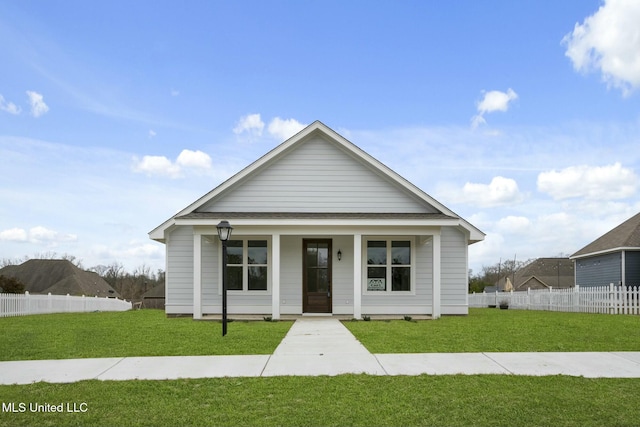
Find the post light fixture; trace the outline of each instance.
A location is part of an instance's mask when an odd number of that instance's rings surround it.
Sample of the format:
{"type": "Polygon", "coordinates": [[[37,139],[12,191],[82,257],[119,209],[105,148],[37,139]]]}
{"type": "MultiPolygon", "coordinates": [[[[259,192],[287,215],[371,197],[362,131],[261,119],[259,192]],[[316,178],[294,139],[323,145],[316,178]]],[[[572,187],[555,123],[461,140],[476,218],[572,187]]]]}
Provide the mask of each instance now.
{"type": "Polygon", "coordinates": [[[342,253],[340,249],[339,249],[337,253],[338,262],[339,261],[340,261],[342,257],[342,253]]]}
{"type": "Polygon", "coordinates": [[[227,268],[227,242],[231,236],[233,228],[228,221],[224,220],[217,225],[218,236],[222,243],[222,319],[222,336],[225,336],[227,332],[227,268]]]}

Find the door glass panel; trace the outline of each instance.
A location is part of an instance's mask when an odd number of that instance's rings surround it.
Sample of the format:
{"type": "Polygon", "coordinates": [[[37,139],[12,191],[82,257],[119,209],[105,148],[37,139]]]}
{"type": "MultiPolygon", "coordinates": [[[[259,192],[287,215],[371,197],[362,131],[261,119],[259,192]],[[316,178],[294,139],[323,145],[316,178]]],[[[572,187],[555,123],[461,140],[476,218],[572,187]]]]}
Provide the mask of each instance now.
{"type": "Polygon", "coordinates": [[[317,265],[320,267],[328,267],[328,261],[329,257],[328,246],[327,244],[318,244],[318,258],[317,265]]]}
{"type": "Polygon", "coordinates": [[[386,241],[369,241],[367,244],[367,259],[369,265],[386,265],[387,253],[386,241]]]}
{"type": "Polygon", "coordinates": [[[267,267],[263,266],[252,266],[248,268],[248,290],[267,290],[267,267]]]}
{"type": "Polygon", "coordinates": [[[317,275],[316,273],[317,269],[315,268],[308,268],[307,271],[307,291],[310,292],[317,292],[317,275]]]}
{"type": "Polygon", "coordinates": [[[318,254],[317,245],[311,244],[310,243],[307,249],[307,267],[310,268],[317,267],[317,262],[318,254]]]}
{"type": "Polygon", "coordinates": [[[318,270],[317,268],[317,292],[328,292],[328,270],[319,268],[318,270]]]}
{"type": "Polygon", "coordinates": [[[232,240],[227,242],[227,264],[243,264],[243,241],[239,240],[232,240]]]}

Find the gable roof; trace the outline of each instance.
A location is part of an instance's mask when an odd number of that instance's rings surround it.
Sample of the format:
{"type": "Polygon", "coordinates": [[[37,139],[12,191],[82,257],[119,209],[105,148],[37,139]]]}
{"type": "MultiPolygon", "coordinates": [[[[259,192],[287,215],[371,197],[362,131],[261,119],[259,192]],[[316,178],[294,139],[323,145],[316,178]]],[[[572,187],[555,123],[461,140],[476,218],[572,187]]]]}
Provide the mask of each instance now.
{"type": "MultiPolygon", "coordinates": [[[[543,287],[547,288],[551,287],[556,288],[569,288],[574,286],[574,263],[568,258],[560,258],[539,258],[530,262],[516,271],[513,280],[512,284],[514,291],[523,290],[528,287],[532,287],[530,283],[538,283],[543,287]]],[[[503,277],[498,282],[498,286],[501,290],[505,288],[505,280],[510,278],[503,277]]]]}
{"type": "MultiPolygon", "coordinates": [[[[176,224],[176,219],[217,218],[216,212],[199,212],[198,210],[220,196],[237,187],[251,176],[265,169],[302,144],[311,137],[316,135],[325,136],[354,158],[422,203],[433,208],[436,212],[426,213],[438,217],[454,220],[469,233],[471,243],[484,240],[484,233],[466,221],[442,204],[379,161],[319,121],[311,124],[212,190],[183,209],[174,216],[150,232],[149,235],[153,240],[164,241],[165,231],[176,224]]],[[[276,218],[285,219],[287,215],[298,218],[310,215],[327,215],[327,213],[279,212],[260,212],[258,216],[271,219],[276,218]]],[[[351,215],[354,220],[359,213],[334,212],[332,218],[343,217],[351,215]]],[[[255,218],[257,213],[235,212],[236,215],[255,218]]],[[[225,217],[231,212],[225,212],[225,217]]]]}
{"type": "Polygon", "coordinates": [[[121,297],[103,278],[96,273],[82,270],[67,260],[55,259],[31,259],[19,265],[11,265],[0,269],[0,275],[16,278],[25,284],[25,290],[33,294],[74,295],[80,296],[121,297]]]}
{"type": "Polygon", "coordinates": [[[628,249],[640,249],[640,212],[634,216],[590,243],[572,255],[571,258],[577,258],[628,249]]]}

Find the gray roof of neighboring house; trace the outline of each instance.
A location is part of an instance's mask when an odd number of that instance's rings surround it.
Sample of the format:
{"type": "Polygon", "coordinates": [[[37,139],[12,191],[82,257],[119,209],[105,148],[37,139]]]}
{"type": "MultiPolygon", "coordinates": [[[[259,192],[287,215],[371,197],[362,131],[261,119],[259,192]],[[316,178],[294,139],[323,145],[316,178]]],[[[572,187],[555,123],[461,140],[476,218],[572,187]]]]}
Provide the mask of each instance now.
{"type": "Polygon", "coordinates": [[[143,294],[142,297],[143,299],[148,298],[165,298],[165,285],[164,283],[156,286],[151,289],[143,294]]]}
{"type": "MultiPolygon", "coordinates": [[[[568,258],[557,258],[538,258],[516,271],[515,276],[509,277],[515,290],[525,290],[530,286],[526,285],[531,282],[532,285],[537,282],[546,287],[561,288],[569,288],[574,286],[574,263],[568,258]]],[[[498,283],[498,285],[501,290],[505,288],[506,277],[502,277],[498,283]]]]}
{"type": "Polygon", "coordinates": [[[25,286],[25,290],[33,294],[72,295],[80,296],[121,297],[109,284],[96,273],[85,271],[77,267],[67,260],[55,259],[31,259],[19,265],[12,265],[0,269],[0,275],[18,278],[25,286]]]}
{"type": "Polygon", "coordinates": [[[580,257],[610,251],[621,248],[635,248],[640,249],[640,212],[634,216],[592,242],[573,254],[571,258],[580,257]]]}

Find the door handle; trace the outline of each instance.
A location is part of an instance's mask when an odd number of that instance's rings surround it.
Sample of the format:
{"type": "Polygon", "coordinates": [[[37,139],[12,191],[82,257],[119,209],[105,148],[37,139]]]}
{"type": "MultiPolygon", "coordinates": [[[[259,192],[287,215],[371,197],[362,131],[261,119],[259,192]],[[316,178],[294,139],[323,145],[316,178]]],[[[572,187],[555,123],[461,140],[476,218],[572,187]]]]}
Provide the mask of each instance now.
{"type": "Polygon", "coordinates": [[[331,288],[332,287],[328,286],[327,297],[330,298],[331,296],[331,288]]]}

